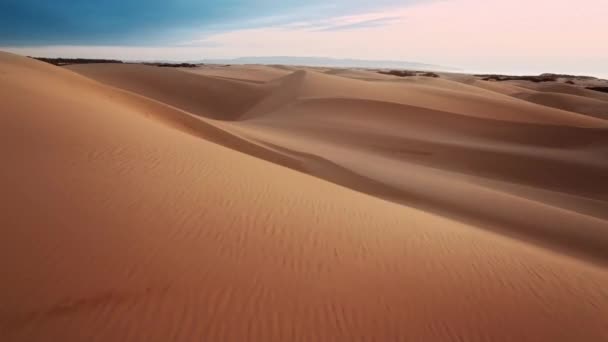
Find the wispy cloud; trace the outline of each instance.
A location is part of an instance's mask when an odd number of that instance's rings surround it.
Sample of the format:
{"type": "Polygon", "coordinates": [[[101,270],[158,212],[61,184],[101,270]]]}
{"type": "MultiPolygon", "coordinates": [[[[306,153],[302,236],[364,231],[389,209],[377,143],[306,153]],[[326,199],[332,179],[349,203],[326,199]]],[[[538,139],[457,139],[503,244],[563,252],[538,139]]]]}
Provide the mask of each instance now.
{"type": "Polygon", "coordinates": [[[199,39],[184,41],[180,41],[171,45],[171,46],[176,47],[191,47],[212,48],[217,48],[223,46],[223,44],[217,41],[212,41],[207,38],[202,38],[204,39],[199,39]]]}
{"type": "Polygon", "coordinates": [[[395,24],[403,20],[403,18],[395,16],[381,18],[364,20],[350,23],[329,25],[324,27],[318,28],[317,31],[345,31],[361,29],[373,27],[378,27],[395,24]]]}

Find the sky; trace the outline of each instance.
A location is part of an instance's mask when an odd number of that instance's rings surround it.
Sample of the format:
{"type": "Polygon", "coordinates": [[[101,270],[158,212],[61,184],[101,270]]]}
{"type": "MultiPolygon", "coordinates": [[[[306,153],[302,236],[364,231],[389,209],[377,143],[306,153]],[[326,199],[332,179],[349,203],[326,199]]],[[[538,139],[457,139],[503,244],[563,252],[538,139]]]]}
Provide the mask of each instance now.
{"type": "Polygon", "coordinates": [[[464,71],[522,74],[548,72],[583,74],[608,77],[608,0],[338,0],[172,0],[0,0],[0,49],[28,55],[46,56],[114,58],[133,60],[195,60],[249,56],[310,56],[411,61],[459,68],[464,71]]]}

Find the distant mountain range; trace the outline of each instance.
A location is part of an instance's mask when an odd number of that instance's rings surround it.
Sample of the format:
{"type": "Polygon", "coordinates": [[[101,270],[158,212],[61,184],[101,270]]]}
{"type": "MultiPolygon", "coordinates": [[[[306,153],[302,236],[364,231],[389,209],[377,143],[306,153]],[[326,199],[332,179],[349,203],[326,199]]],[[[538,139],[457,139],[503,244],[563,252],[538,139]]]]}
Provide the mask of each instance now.
{"type": "Polygon", "coordinates": [[[193,63],[220,64],[254,64],[277,65],[296,65],[320,67],[366,68],[393,69],[403,69],[431,71],[460,71],[459,69],[450,67],[428,64],[407,61],[385,60],[344,59],[317,57],[270,56],[264,57],[243,57],[231,59],[207,59],[196,61],[189,61],[193,63]]]}

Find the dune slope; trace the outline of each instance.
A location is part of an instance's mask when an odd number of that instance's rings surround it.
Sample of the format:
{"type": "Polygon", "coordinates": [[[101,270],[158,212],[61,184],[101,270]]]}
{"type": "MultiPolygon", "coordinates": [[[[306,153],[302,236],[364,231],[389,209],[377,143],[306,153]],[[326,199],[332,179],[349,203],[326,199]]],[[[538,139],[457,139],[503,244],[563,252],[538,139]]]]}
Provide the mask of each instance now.
{"type": "MultiPolygon", "coordinates": [[[[216,102],[199,104],[210,94],[232,93],[242,83],[220,80],[215,89],[204,75],[177,73],[203,79],[184,82],[194,89],[201,83],[201,97],[188,100],[180,94],[170,97],[159,83],[158,90],[125,84],[110,71],[90,76],[131,92],[115,89],[67,70],[0,52],[0,148],[4,165],[0,170],[3,194],[0,198],[0,267],[7,275],[0,284],[0,341],[398,341],[421,340],[446,341],[600,341],[608,339],[608,274],[603,266],[519,239],[389,201],[314,177],[316,164],[326,173],[326,163],[314,164],[302,156],[325,156],[341,170],[366,171],[366,177],[389,177],[377,185],[424,176],[418,168],[427,167],[459,175],[453,182],[471,185],[453,194],[470,195],[469,188],[490,186],[466,179],[466,172],[442,159],[435,164],[389,157],[385,148],[370,152],[360,140],[376,133],[393,137],[389,128],[399,131],[408,125],[395,126],[402,116],[415,124],[411,132],[425,127],[424,116],[401,104],[355,103],[357,107],[378,110],[378,127],[370,124],[368,136],[351,135],[329,139],[342,123],[344,131],[361,129],[361,115],[344,100],[293,100],[244,121],[231,121],[251,103],[251,109],[272,94],[258,94],[257,85],[236,104],[217,95],[216,102]],[[334,117],[325,115],[337,105],[350,109],[334,117]],[[321,134],[313,123],[326,127],[329,133],[321,134]],[[402,174],[391,178],[388,170],[402,174]]],[[[459,128],[451,135],[443,128],[424,128],[435,135],[446,134],[443,144],[487,142],[496,150],[507,144],[559,149],[548,139],[510,132],[494,138],[480,121],[478,135],[459,128]]],[[[564,152],[554,158],[583,163],[567,150],[588,149],[590,154],[605,152],[603,136],[598,134],[579,144],[574,138],[562,142],[564,152]]],[[[602,195],[587,189],[577,192],[575,182],[554,191],[603,200],[602,195]]],[[[583,229],[603,229],[605,220],[587,215],[592,222],[583,229]]],[[[547,127],[576,135],[573,127],[547,127]]],[[[407,147],[404,153],[416,155],[417,147],[407,147]]],[[[422,114],[442,115],[436,108],[422,114]]],[[[362,183],[353,177],[353,188],[362,183]]],[[[273,85],[261,85],[267,92],[273,85]]]]}
{"type": "Polygon", "coordinates": [[[556,84],[534,84],[533,82],[519,83],[514,84],[510,82],[489,82],[476,80],[473,84],[478,87],[496,92],[501,93],[517,98],[549,107],[556,108],[572,112],[584,114],[601,119],[608,120],[608,96],[602,93],[596,92],[583,88],[562,83],[556,84]]]}
{"type": "Polygon", "coordinates": [[[92,67],[85,65],[72,65],[67,68],[110,85],[119,86],[124,89],[156,99],[170,105],[183,109],[200,116],[228,120],[237,118],[264,95],[265,91],[256,85],[223,78],[219,78],[188,73],[172,68],[162,68],[151,66],[132,64],[99,64],[92,67]]]}

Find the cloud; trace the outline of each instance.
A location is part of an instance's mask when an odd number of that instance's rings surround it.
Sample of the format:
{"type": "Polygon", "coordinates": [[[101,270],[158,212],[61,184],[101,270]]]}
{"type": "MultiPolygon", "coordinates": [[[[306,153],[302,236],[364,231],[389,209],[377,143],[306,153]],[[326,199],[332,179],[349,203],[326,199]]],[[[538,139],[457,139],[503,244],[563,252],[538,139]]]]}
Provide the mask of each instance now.
{"type": "Polygon", "coordinates": [[[332,31],[347,31],[368,28],[374,27],[378,27],[390,25],[400,21],[403,18],[395,16],[390,16],[388,17],[365,20],[357,22],[350,23],[344,24],[338,24],[330,25],[317,29],[317,31],[325,32],[332,31]]]}
{"type": "Polygon", "coordinates": [[[178,42],[173,44],[172,47],[191,47],[212,48],[218,48],[223,46],[223,44],[217,41],[211,41],[206,38],[202,38],[204,39],[198,39],[178,42]]]}

